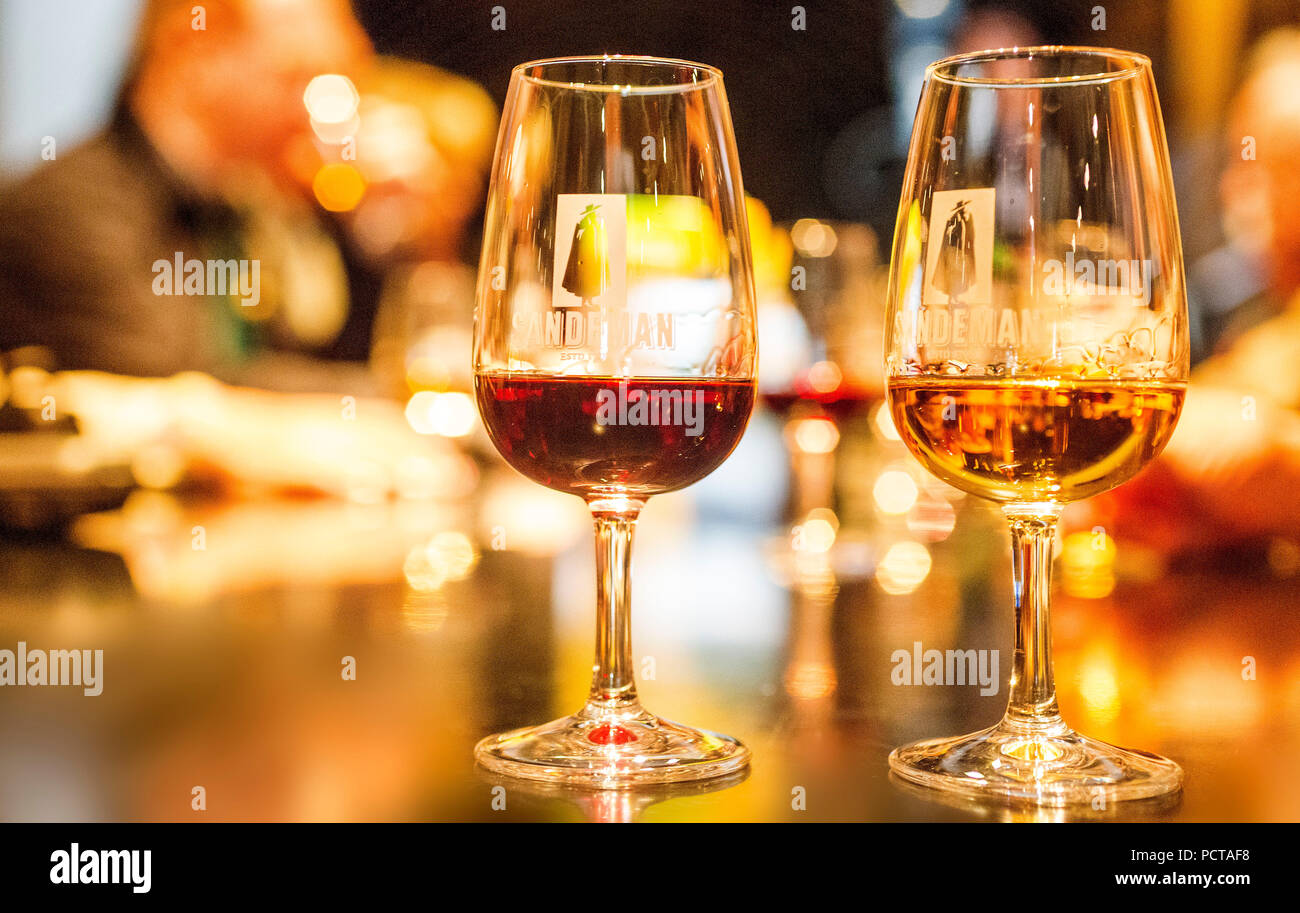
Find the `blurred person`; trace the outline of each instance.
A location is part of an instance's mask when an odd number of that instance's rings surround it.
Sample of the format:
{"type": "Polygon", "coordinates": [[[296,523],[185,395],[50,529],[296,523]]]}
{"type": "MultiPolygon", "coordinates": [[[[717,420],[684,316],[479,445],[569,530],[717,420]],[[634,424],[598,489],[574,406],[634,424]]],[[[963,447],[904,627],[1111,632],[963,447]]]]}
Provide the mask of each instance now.
{"type": "Polygon", "coordinates": [[[1300,210],[1300,93],[1300,31],[1287,29],[1265,36],[1252,56],[1245,81],[1232,103],[1226,140],[1233,160],[1223,178],[1224,223],[1233,250],[1214,265],[1226,278],[1257,276],[1261,296],[1217,313],[1221,350],[1196,367],[1180,424],[1163,456],[1135,481],[1097,503],[1098,517],[1111,516],[1119,533],[1167,552],[1208,551],[1257,543],[1291,543],[1282,550],[1291,553],[1300,541],[1300,210]],[[1244,137],[1255,139],[1256,159],[1241,158],[1244,137]]]}
{"type": "Polygon", "coordinates": [[[1228,348],[1248,329],[1284,311],[1300,285],[1300,217],[1294,205],[1300,190],[1300,98],[1293,90],[1300,82],[1300,29],[1278,29],[1262,38],[1248,59],[1243,84],[1230,106],[1223,146],[1227,162],[1219,185],[1225,243],[1192,264],[1189,270],[1189,304],[1199,332],[1193,357],[1200,358],[1228,348]]]}
{"type": "Polygon", "coordinates": [[[217,0],[199,5],[179,0],[153,0],[145,5],[134,54],[111,122],[101,134],[0,192],[0,352],[38,346],[52,354],[53,366],[149,377],[197,369],[229,382],[276,388],[365,390],[366,375],[287,353],[322,350],[342,328],[350,304],[343,253],[297,177],[303,155],[313,155],[303,94],[311,78],[321,73],[358,73],[370,61],[371,47],[346,0],[217,0]],[[242,290],[209,281],[186,286],[182,273],[194,260],[209,267],[213,262],[238,263],[242,290]]]}
{"type": "Polygon", "coordinates": [[[983,51],[991,49],[1036,46],[1044,43],[1040,32],[1029,18],[1017,11],[994,6],[974,6],[966,11],[959,22],[949,42],[952,54],[958,54],[983,51]]]}
{"type": "MultiPolygon", "coordinates": [[[[380,388],[366,364],[374,308],[359,307],[357,288],[408,256],[454,258],[465,223],[476,207],[495,130],[495,109],[471,83],[389,62],[372,83],[373,51],[346,0],[218,0],[198,5],[180,0],[154,0],[145,7],[135,53],[110,124],[101,134],[0,192],[0,351],[10,376],[0,373],[0,415],[42,455],[10,499],[0,483],[0,526],[55,526],[85,502],[55,496],[60,487],[100,491],[106,470],[126,468],[128,482],[161,490],[199,480],[232,492],[312,491],[360,501],[463,494],[474,485],[474,472],[449,440],[473,429],[415,431],[400,403],[371,398],[380,388]],[[188,289],[163,282],[159,268],[179,261],[257,262],[258,288],[188,289]],[[359,84],[366,97],[364,129],[345,109],[337,126],[360,130],[360,136],[326,136],[315,119],[359,84]],[[305,95],[314,76],[340,75],[324,108],[305,95]],[[339,206],[339,188],[322,185],[321,173],[341,175],[359,195],[339,206]],[[45,401],[58,402],[58,429],[40,413],[45,401]],[[396,120],[375,103],[401,94],[396,120]],[[344,152],[350,138],[362,150],[352,163],[344,152]],[[12,508],[39,502],[39,512],[12,508]]],[[[16,480],[13,439],[0,452],[0,480],[16,480]]]]}

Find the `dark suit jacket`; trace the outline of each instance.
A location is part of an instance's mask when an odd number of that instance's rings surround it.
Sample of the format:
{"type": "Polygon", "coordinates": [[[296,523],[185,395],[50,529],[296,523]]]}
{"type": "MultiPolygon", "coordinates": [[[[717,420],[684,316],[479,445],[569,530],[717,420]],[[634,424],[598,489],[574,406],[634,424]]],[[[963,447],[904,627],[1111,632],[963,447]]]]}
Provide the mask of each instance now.
{"type": "MultiPolygon", "coordinates": [[[[164,376],[187,370],[203,371],[227,382],[282,389],[368,391],[371,386],[358,367],[307,357],[322,354],[363,360],[368,343],[368,323],[362,341],[343,353],[338,343],[325,353],[276,352],[277,343],[260,325],[241,319],[229,296],[154,294],[155,263],[182,254],[185,259],[254,259],[244,248],[245,228],[239,215],[227,204],[200,198],[166,165],[131,117],[122,111],[98,137],[42,166],[20,181],[0,191],[0,353],[31,345],[48,348],[58,369],[94,369],[137,376],[164,376]]],[[[350,326],[366,315],[352,314],[350,326]]],[[[324,228],[337,242],[337,229],[324,228]]]]}

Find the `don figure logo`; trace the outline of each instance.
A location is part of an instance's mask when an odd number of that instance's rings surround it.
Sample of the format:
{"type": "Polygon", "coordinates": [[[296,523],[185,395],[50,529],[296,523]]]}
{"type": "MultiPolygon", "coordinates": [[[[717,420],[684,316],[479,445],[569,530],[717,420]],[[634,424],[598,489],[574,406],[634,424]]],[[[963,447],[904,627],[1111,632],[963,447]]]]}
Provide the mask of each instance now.
{"type": "Polygon", "coordinates": [[[941,245],[932,284],[953,302],[976,283],[975,225],[969,208],[971,200],[963,199],[957,201],[946,219],[940,241],[941,245]]]}
{"type": "Polygon", "coordinates": [[[564,289],[588,306],[610,286],[610,272],[607,229],[598,204],[587,205],[581,213],[575,225],[572,241],[562,284],[564,289]]]}

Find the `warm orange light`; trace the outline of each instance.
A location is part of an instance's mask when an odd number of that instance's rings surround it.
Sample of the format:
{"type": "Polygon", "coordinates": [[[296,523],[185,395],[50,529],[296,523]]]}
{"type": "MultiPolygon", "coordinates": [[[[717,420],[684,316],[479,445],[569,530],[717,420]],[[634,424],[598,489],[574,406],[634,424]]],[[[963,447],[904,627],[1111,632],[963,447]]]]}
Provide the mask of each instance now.
{"type": "Polygon", "coordinates": [[[820,258],[830,256],[835,250],[838,240],[836,233],[831,226],[818,220],[805,218],[797,221],[791,230],[791,239],[796,249],[806,257],[820,258]]]}
{"type": "Polygon", "coordinates": [[[312,184],[313,193],[321,206],[330,212],[344,212],[354,209],[362,198],[366,188],[366,183],[360,172],[350,164],[342,163],[331,163],[323,166],[316,174],[312,184]]]}
{"type": "Polygon", "coordinates": [[[312,79],[305,90],[303,100],[312,120],[324,124],[341,124],[347,122],[356,115],[359,102],[359,95],[354,85],[346,76],[338,74],[321,74],[312,79]]]}
{"type": "Polygon", "coordinates": [[[838,445],[840,436],[837,426],[828,419],[818,417],[797,420],[794,424],[793,439],[797,449],[810,454],[825,454],[833,452],[838,445]]]}
{"type": "Polygon", "coordinates": [[[430,391],[419,391],[412,396],[408,402],[405,412],[409,424],[417,433],[450,437],[462,437],[470,433],[476,425],[478,415],[472,400],[467,394],[457,392],[441,393],[430,391]]]}
{"type": "Polygon", "coordinates": [[[906,514],[916,503],[919,496],[919,488],[909,472],[899,469],[892,469],[882,473],[878,478],[873,488],[873,497],[880,512],[891,515],[906,514]]]}
{"type": "Polygon", "coordinates": [[[813,392],[820,393],[829,393],[838,389],[842,382],[843,376],[842,372],[838,365],[830,361],[820,361],[810,367],[807,374],[807,381],[813,392]]]}
{"type": "Polygon", "coordinates": [[[929,551],[922,543],[911,541],[902,541],[891,546],[882,559],[876,571],[876,581],[885,592],[894,595],[902,595],[912,592],[923,582],[930,572],[932,563],[929,551]]]}
{"type": "Polygon", "coordinates": [[[428,139],[420,110],[412,105],[397,104],[380,101],[371,106],[368,99],[362,136],[359,146],[362,156],[361,166],[372,181],[384,181],[415,176],[428,169],[437,156],[437,151],[428,139]]]}
{"type": "Polygon", "coordinates": [[[827,553],[834,544],[839,524],[836,515],[830,509],[820,508],[812,511],[796,529],[793,541],[793,548],[797,551],[815,553],[827,553]]]}
{"type": "Polygon", "coordinates": [[[785,676],[785,685],[787,693],[798,700],[817,700],[828,696],[836,689],[837,677],[833,667],[824,662],[806,662],[794,665],[785,676]]]}
{"type": "Polygon", "coordinates": [[[1076,531],[1065,537],[1061,552],[1061,577],[1063,590],[1071,596],[1093,599],[1104,598],[1114,590],[1116,583],[1114,572],[1117,549],[1113,539],[1101,527],[1091,531],[1076,531]]]}
{"type": "Polygon", "coordinates": [[[929,495],[919,499],[907,515],[906,522],[909,531],[926,541],[935,542],[941,541],[950,535],[955,526],[956,518],[955,510],[950,502],[941,497],[929,495]]]}
{"type": "Polygon", "coordinates": [[[896,427],[887,404],[883,404],[877,408],[874,421],[876,429],[883,439],[894,442],[900,442],[901,438],[896,427]]]}
{"type": "Polygon", "coordinates": [[[1120,678],[1115,657],[1108,647],[1096,646],[1078,660],[1077,686],[1089,716],[1096,724],[1110,724],[1118,717],[1121,707],[1120,678]]]}

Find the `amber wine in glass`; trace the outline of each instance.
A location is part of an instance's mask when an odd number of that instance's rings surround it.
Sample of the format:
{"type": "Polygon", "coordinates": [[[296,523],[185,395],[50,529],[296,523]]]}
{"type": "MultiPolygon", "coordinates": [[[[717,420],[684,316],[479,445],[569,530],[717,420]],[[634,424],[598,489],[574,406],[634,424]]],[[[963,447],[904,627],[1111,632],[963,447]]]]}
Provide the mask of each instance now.
{"type": "Polygon", "coordinates": [[[891,262],[885,368],[891,412],[903,442],[930,472],[964,491],[999,503],[1011,527],[1016,620],[1015,645],[1008,709],[999,725],[968,735],[927,740],[893,750],[888,763],[907,782],[960,795],[1061,806],[1153,797],[1178,790],[1183,772],[1166,758],[1109,745],[1076,733],[1061,718],[1055,697],[1049,620],[1050,566],[1057,520],[1065,504],[1115,487],[1138,473],[1168,443],[1182,406],[1189,365],[1183,267],[1166,144],[1150,64],[1142,55],[1100,48],[1041,47],[983,52],[948,58],[929,66],[914,126],[891,262]]]}

